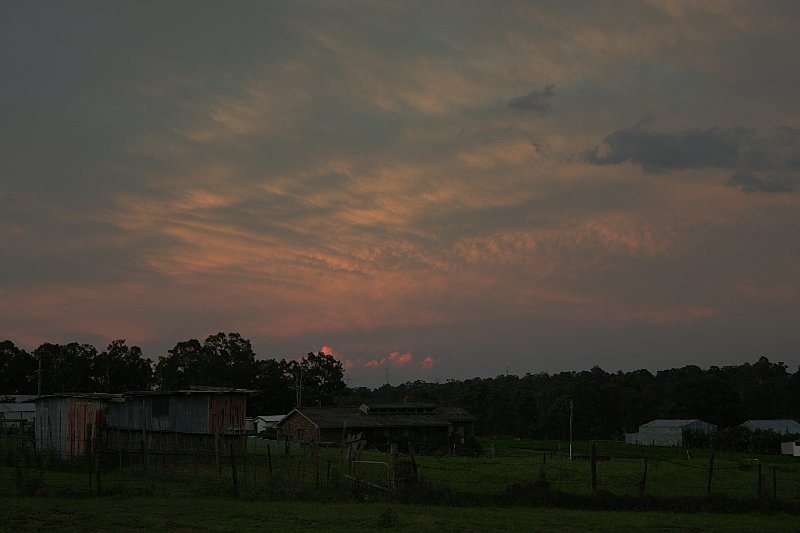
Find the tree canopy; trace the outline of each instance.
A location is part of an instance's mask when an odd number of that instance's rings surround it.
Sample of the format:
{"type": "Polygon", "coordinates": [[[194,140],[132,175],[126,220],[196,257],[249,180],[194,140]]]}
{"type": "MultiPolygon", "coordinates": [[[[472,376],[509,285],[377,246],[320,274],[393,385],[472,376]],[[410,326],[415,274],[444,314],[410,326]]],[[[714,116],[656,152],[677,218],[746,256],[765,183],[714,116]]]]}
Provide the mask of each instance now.
{"type": "MultiPolygon", "coordinates": [[[[123,339],[113,341],[100,353],[91,345],[74,342],[66,344],[44,343],[29,354],[9,340],[0,342],[0,395],[36,394],[38,361],[42,360],[42,389],[45,394],[64,392],[123,392],[127,390],[177,390],[200,386],[232,387],[254,391],[248,400],[249,415],[286,413],[296,406],[358,405],[363,402],[423,402],[464,407],[477,417],[479,434],[562,439],[569,435],[569,411],[573,410],[573,430],[576,438],[622,438],[624,433],[635,431],[639,425],[655,418],[697,418],[725,427],[734,427],[748,419],[797,418],[800,414],[800,369],[792,374],[783,362],[773,363],[763,356],[753,363],[705,369],[692,365],[653,372],[646,370],[610,373],[597,366],[582,372],[532,373],[431,383],[420,380],[393,386],[387,384],[375,389],[345,387],[343,364],[329,354],[310,352],[298,359],[257,358],[249,340],[236,333],[217,333],[200,342],[197,338],[179,342],[154,364],[137,346],[129,346],[123,339]]],[[[729,440],[739,442],[735,431],[729,440]]]]}

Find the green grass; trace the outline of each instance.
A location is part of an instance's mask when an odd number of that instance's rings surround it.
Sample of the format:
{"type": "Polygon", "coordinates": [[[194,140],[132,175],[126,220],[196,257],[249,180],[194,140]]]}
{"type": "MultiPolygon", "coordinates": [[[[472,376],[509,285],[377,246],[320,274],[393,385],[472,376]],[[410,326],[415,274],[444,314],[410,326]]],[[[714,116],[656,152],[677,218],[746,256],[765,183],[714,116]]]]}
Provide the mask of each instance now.
{"type": "MultiPolygon", "coordinates": [[[[566,456],[567,446],[564,442],[503,439],[482,442],[486,446],[495,443],[496,457],[462,457],[418,456],[417,461],[426,492],[414,489],[411,496],[425,496],[430,501],[450,502],[460,498],[484,505],[507,500],[509,485],[531,486],[539,478],[544,460],[546,480],[552,490],[575,495],[588,495],[592,492],[590,463],[577,457],[589,454],[590,442],[574,442],[575,461],[566,456]]],[[[345,472],[339,449],[320,448],[318,458],[312,449],[291,448],[287,457],[282,446],[272,449],[269,457],[264,449],[248,456],[247,464],[238,463],[238,487],[241,498],[255,500],[296,500],[339,501],[352,498],[351,483],[341,475],[345,472]]],[[[700,497],[705,496],[710,452],[706,450],[685,450],[664,447],[632,446],[614,442],[597,442],[597,454],[614,458],[597,463],[598,489],[606,493],[634,497],[638,495],[646,456],[648,460],[646,495],[659,498],[700,497]]],[[[117,455],[106,456],[101,478],[102,495],[175,497],[227,497],[233,494],[231,465],[224,457],[218,468],[211,457],[206,465],[164,465],[154,458],[145,473],[140,463],[125,464],[121,471],[117,455]]],[[[800,462],[791,457],[716,452],[711,494],[731,498],[756,500],[760,464],[764,497],[786,503],[800,500],[800,462]]],[[[0,466],[0,496],[61,495],[68,489],[82,496],[97,494],[96,478],[90,483],[88,465],[81,461],[68,465],[36,458],[8,463],[9,450],[0,453],[7,466],[0,466]],[[35,468],[41,462],[47,463],[42,470],[35,468]],[[20,469],[19,464],[32,464],[20,469]]],[[[386,483],[386,464],[392,464],[389,454],[372,450],[363,452],[360,459],[379,463],[362,465],[376,483],[386,483]]],[[[381,497],[379,492],[369,491],[373,497],[381,497]]]]}
{"type": "Polygon", "coordinates": [[[468,532],[473,531],[594,532],[662,532],[681,531],[798,532],[797,517],[788,515],[673,513],[594,511],[493,507],[469,508],[460,507],[417,506],[377,503],[242,502],[225,499],[171,499],[106,497],[97,499],[19,498],[3,501],[4,515],[0,527],[1,532],[42,531],[77,532],[88,531],[105,532],[163,531],[187,533],[213,531],[224,532],[363,531],[468,532]]]}
{"type": "MultiPolygon", "coordinates": [[[[592,491],[590,462],[578,457],[589,455],[590,442],[575,442],[573,448],[574,460],[570,461],[566,454],[568,447],[562,441],[494,440],[496,456],[479,458],[418,456],[421,474],[433,484],[468,493],[481,494],[500,494],[510,483],[525,484],[535,482],[540,475],[542,462],[546,462],[545,475],[552,488],[572,493],[585,494],[592,491]]],[[[710,450],[685,450],[667,447],[635,446],[612,442],[597,442],[596,455],[612,457],[611,461],[597,461],[598,489],[617,494],[637,495],[644,470],[644,461],[647,456],[646,495],[667,497],[706,495],[710,450]]],[[[777,499],[786,501],[800,498],[800,462],[792,457],[719,451],[715,454],[711,493],[738,498],[757,498],[759,464],[762,472],[762,489],[765,496],[772,497],[774,488],[777,499]]],[[[492,441],[485,441],[484,445],[489,446],[492,441]]]]}

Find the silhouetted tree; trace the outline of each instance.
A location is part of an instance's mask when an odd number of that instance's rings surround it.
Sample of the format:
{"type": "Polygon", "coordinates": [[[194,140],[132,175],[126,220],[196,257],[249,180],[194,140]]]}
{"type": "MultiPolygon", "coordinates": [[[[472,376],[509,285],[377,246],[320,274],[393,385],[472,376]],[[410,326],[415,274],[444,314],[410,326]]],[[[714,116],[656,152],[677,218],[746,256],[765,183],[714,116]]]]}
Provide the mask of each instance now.
{"type": "Polygon", "coordinates": [[[10,340],[0,341],[0,394],[36,394],[37,380],[36,372],[38,363],[34,357],[23,349],[19,348],[10,340]]]}
{"type": "Polygon", "coordinates": [[[110,343],[108,347],[95,358],[92,365],[92,371],[96,386],[96,390],[105,392],[116,393],[137,390],[150,390],[153,385],[152,360],[143,358],[141,349],[137,346],[128,347],[124,338],[110,343]]]}

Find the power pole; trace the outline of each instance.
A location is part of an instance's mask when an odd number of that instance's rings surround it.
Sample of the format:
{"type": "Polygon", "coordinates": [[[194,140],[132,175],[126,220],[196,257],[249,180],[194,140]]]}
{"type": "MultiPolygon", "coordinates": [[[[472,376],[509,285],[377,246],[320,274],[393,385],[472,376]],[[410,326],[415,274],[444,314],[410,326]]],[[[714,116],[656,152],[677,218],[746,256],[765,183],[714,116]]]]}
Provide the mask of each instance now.
{"type": "Polygon", "coordinates": [[[302,377],[303,369],[302,365],[298,365],[298,373],[295,377],[296,407],[301,407],[302,397],[302,377]]]}
{"type": "Polygon", "coordinates": [[[38,368],[37,373],[38,377],[37,382],[37,397],[42,397],[42,379],[43,369],[42,360],[43,354],[40,350],[38,357],[38,368]]]}
{"type": "Polygon", "coordinates": [[[569,459],[572,460],[573,458],[572,442],[573,440],[573,413],[574,401],[570,399],[570,406],[569,429],[569,459]]]}

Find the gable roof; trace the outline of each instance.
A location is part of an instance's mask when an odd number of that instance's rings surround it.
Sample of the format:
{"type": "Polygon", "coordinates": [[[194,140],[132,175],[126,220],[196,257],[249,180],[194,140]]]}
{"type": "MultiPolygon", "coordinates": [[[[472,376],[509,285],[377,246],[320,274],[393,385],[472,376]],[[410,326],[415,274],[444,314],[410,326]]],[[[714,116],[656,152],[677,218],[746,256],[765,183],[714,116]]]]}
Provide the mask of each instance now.
{"type": "Polygon", "coordinates": [[[281,414],[279,415],[259,415],[255,417],[255,419],[270,423],[277,423],[287,415],[281,414]]]}
{"type": "Polygon", "coordinates": [[[369,414],[358,407],[297,407],[276,425],[280,426],[295,413],[306,418],[319,428],[324,429],[349,427],[356,428],[399,427],[448,427],[452,422],[461,421],[473,421],[477,419],[465,410],[457,407],[449,408],[437,407],[431,412],[382,412],[369,414]]]}
{"type": "Polygon", "coordinates": [[[790,419],[776,419],[774,420],[748,420],[741,424],[741,426],[753,430],[773,431],[780,434],[800,434],[800,424],[794,420],[790,419]]]}
{"type": "Polygon", "coordinates": [[[687,426],[692,424],[696,422],[706,423],[698,419],[656,419],[644,424],[640,427],[675,427],[679,428],[687,426]]]}

